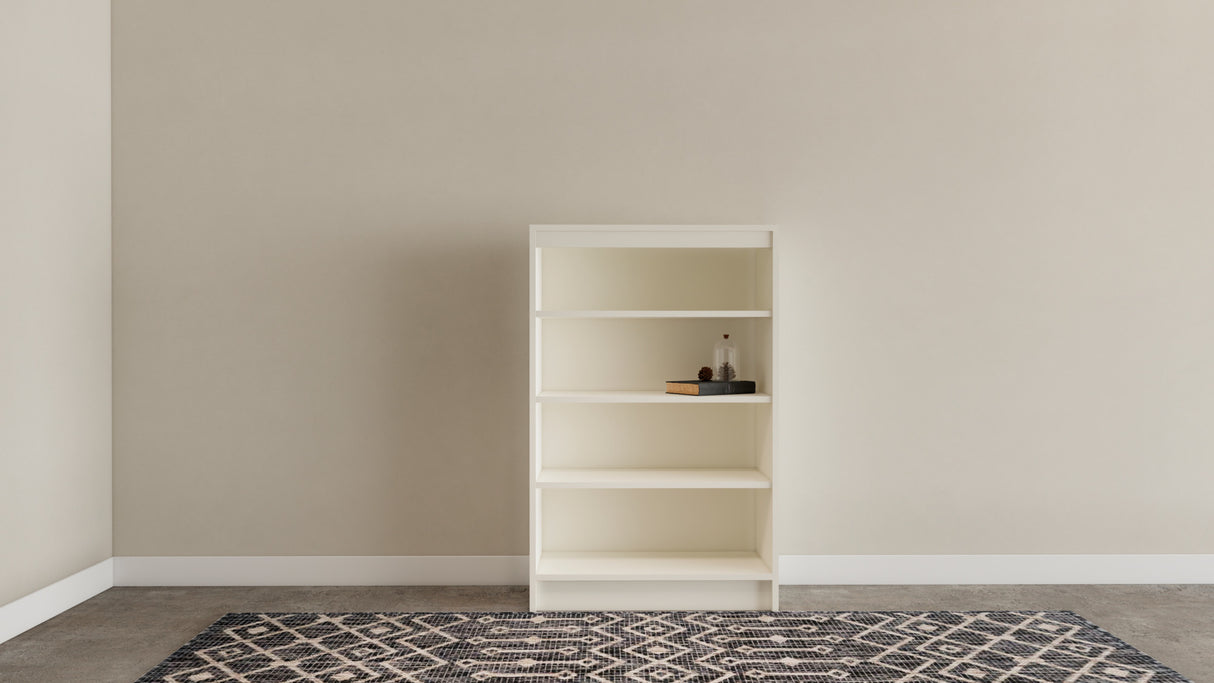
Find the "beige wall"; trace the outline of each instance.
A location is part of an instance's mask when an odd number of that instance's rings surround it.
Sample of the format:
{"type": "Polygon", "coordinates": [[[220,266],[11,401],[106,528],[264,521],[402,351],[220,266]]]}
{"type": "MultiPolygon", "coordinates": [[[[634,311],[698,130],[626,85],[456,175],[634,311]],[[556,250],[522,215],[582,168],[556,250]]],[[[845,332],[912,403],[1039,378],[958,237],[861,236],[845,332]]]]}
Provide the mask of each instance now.
{"type": "Polygon", "coordinates": [[[109,3],[103,0],[7,0],[0,4],[0,429],[0,606],[111,557],[111,392],[109,3]]]}
{"type": "Polygon", "coordinates": [[[783,363],[781,536],[784,553],[1213,553],[1214,481],[1214,126],[1214,4],[1207,2],[607,2],[212,1],[118,0],[114,8],[116,547],[117,555],[526,554],[527,230],[528,223],[775,223],[782,226],[783,363]]]}

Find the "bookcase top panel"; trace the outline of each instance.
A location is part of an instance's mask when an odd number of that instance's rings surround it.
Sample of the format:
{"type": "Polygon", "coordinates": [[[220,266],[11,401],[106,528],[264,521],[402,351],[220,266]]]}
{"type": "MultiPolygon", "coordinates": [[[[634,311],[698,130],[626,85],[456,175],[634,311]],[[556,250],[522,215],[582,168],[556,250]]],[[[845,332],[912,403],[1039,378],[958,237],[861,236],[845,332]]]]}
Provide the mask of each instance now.
{"type": "Polygon", "coordinates": [[[531,225],[535,248],[593,248],[604,247],[627,248],[772,248],[772,226],[739,225],[643,225],[627,226],[619,225],[605,226],[583,225],[531,225]]]}

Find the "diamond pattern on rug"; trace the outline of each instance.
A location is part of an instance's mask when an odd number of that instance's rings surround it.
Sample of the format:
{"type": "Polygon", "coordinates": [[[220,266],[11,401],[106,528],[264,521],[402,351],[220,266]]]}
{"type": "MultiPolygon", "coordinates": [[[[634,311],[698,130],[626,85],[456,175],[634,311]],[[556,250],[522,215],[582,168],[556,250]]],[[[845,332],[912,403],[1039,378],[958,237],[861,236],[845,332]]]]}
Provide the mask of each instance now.
{"type": "Polygon", "coordinates": [[[316,683],[498,681],[517,683],[584,681],[650,683],[793,681],[876,683],[1188,683],[1192,682],[1071,612],[635,612],[455,613],[227,614],[136,683],[316,683]]]}

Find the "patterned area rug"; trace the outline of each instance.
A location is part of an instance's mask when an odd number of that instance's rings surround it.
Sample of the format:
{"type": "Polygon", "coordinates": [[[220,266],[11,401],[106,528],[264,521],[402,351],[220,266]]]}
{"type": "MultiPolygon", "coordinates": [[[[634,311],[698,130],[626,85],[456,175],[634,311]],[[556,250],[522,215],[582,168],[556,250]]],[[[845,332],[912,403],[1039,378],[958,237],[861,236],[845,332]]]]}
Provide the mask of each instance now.
{"type": "Polygon", "coordinates": [[[359,613],[339,614],[228,614],[138,681],[178,683],[301,683],[507,681],[514,683],[550,683],[554,681],[632,681],[638,683],[793,681],[877,683],[1192,683],[1185,678],[1071,612],[746,612],[359,613]]]}

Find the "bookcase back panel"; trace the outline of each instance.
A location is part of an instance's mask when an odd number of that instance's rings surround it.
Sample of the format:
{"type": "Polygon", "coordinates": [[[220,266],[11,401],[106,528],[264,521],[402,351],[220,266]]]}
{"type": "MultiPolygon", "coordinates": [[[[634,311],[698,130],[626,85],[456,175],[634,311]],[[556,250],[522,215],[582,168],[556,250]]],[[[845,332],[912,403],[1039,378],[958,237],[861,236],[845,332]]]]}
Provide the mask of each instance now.
{"type": "Polygon", "coordinates": [[[542,250],[541,303],[543,310],[722,310],[769,308],[770,304],[760,307],[759,301],[770,302],[770,277],[761,286],[757,281],[761,251],[769,262],[770,249],[701,249],[550,248],[542,250]]]}
{"type": "Polygon", "coordinates": [[[768,405],[709,404],[704,405],[570,404],[544,404],[542,410],[542,468],[749,468],[757,465],[756,445],[765,441],[755,430],[757,415],[771,413],[768,405]]]}
{"type": "Polygon", "coordinates": [[[608,390],[664,390],[667,380],[695,380],[700,367],[713,365],[713,346],[727,333],[737,345],[740,357],[738,380],[757,380],[757,391],[766,392],[768,360],[760,351],[758,338],[770,330],[771,319],[549,319],[542,322],[542,389],[547,391],[608,390]]]}
{"type": "Polygon", "coordinates": [[[755,492],[747,490],[546,490],[541,492],[543,551],[622,552],[699,552],[756,550],[755,492]]]}

